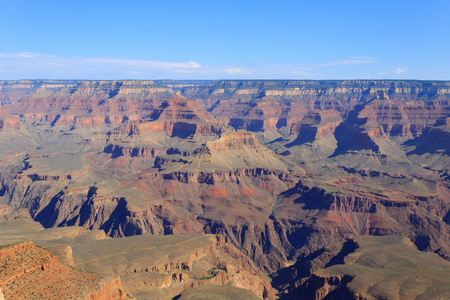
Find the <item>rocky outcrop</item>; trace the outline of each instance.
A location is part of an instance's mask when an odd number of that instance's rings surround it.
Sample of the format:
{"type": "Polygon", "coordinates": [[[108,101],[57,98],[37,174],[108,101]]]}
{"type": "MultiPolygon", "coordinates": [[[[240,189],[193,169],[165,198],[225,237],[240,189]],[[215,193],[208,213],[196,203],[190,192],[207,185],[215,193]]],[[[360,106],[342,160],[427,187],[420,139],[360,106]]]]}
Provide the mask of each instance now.
{"type": "Polygon", "coordinates": [[[367,299],[390,298],[397,294],[399,299],[413,299],[417,297],[433,298],[446,297],[450,292],[447,282],[448,276],[442,275],[449,271],[450,263],[435,255],[418,251],[408,239],[396,236],[376,237],[362,236],[343,243],[330,245],[289,267],[277,273],[274,277],[274,283],[284,291],[280,294],[280,299],[367,299]]]}
{"type": "Polygon", "coordinates": [[[194,101],[188,100],[181,96],[177,95],[167,100],[162,102],[159,108],[152,113],[151,118],[156,123],[161,124],[164,129],[173,137],[178,137],[183,138],[197,134],[216,134],[220,132],[221,124],[212,117],[210,113],[200,108],[194,101]]]}
{"type": "Polygon", "coordinates": [[[157,289],[167,297],[174,297],[189,288],[212,285],[229,285],[235,287],[244,288],[252,291],[261,298],[272,300],[275,296],[266,275],[260,271],[252,261],[231,244],[226,244],[224,236],[202,235],[189,236],[137,236],[113,239],[95,240],[86,237],[82,243],[72,240],[75,267],[80,267],[87,271],[118,276],[122,278],[125,288],[132,294],[139,294],[150,289],[157,289]],[[84,245],[87,241],[90,245],[88,250],[84,245]],[[97,258],[91,260],[92,255],[97,258]]]}
{"type": "Polygon", "coordinates": [[[165,87],[161,87],[150,81],[82,81],[61,86],[57,89],[53,89],[43,91],[44,87],[34,90],[29,90],[26,96],[5,107],[5,111],[10,111],[19,116],[22,122],[26,124],[70,126],[83,128],[107,124],[120,124],[128,120],[138,120],[143,116],[150,115],[154,108],[159,106],[159,99],[167,98],[174,94],[172,90],[165,87]]]}
{"type": "Polygon", "coordinates": [[[436,154],[448,156],[450,155],[450,130],[446,130],[445,128],[431,128],[429,127],[425,129],[420,137],[414,140],[410,140],[404,143],[411,146],[415,146],[415,149],[407,153],[409,155],[422,155],[427,153],[432,154],[436,154]]]}
{"type": "MultiPolygon", "coordinates": [[[[390,98],[403,102],[416,101],[399,109],[404,112],[405,118],[415,124],[414,119],[418,119],[414,114],[422,119],[417,127],[426,119],[420,115],[440,114],[435,105],[431,103],[423,102],[417,106],[417,100],[439,98],[435,103],[442,105],[448,105],[449,86],[447,82],[390,81],[364,81],[360,80],[338,81],[267,81],[217,81],[202,85],[185,86],[181,90],[182,95],[194,99],[200,99],[205,107],[211,110],[213,115],[228,120],[233,127],[253,131],[261,131],[276,127],[289,126],[298,121],[310,111],[317,109],[324,110],[332,109],[341,112],[359,103],[364,103],[369,100],[390,98]]],[[[378,118],[382,124],[382,118],[391,118],[398,109],[394,107],[394,113],[378,113],[372,116],[378,118]]],[[[377,108],[386,111],[387,106],[383,104],[377,108]]],[[[398,126],[394,126],[393,135],[399,130],[398,126]]]]}
{"type": "Polygon", "coordinates": [[[0,283],[4,297],[8,299],[35,298],[56,299],[64,298],[69,295],[76,299],[126,299],[126,294],[122,288],[120,279],[116,278],[104,277],[76,270],[59,262],[58,258],[48,251],[38,247],[32,242],[18,243],[20,244],[1,246],[0,251],[0,257],[2,268],[0,272],[0,283]]]}
{"type": "Polygon", "coordinates": [[[254,133],[246,132],[241,132],[237,133],[227,133],[222,135],[221,138],[215,141],[206,143],[206,147],[211,150],[222,151],[232,149],[239,149],[245,146],[256,149],[256,148],[261,147],[261,145],[258,140],[254,133]]]}
{"type": "Polygon", "coordinates": [[[159,148],[159,149],[143,147],[125,147],[118,145],[110,144],[105,147],[103,151],[111,154],[111,158],[115,158],[123,156],[130,158],[136,157],[145,158],[156,158],[158,155],[167,153],[169,150],[169,148],[159,148]]]}
{"type": "Polygon", "coordinates": [[[380,91],[392,99],[396,98],[400,98],[408,101],[415,100],[425,97],[443,96],[448,95],[450,90],[448,82],[394,81],[396,80],[343,80],[339,81],[327,80],[320,81],[304,80],[251,80],[247,81],[231,80],[225,80],[221,81],[214,81],[207,84],[192,86],[186,86],[181,89],[182,94],[193,99],[204,99],[209,97],[213,99],[228,98],[228,99],[241,96],[243,100],[247,96],[254,97],[260,95],[262,91],[265,96],[301,96],[304,100],[321,98],[328,99],[328,106],[332,105],[332,100],[336,100],[347,99],[350,105],[354,105],[357,101],[376,97],[380,91]]]}
{"type": "Polygon", "coordinates": [[[153,109],[151,113],[145,114],[122,121],[120,125],[111,131],[112,134],[124,134],[130,136],[144,136],[156,132],[163,132],[173,137],[186,138],[197,134],[204,135],[215,135],[220,133],[225,124],[216,120],[211,114],[198,106],[198,104],[179,95],[176,95],[166,100],[160,101],[159,107],[153,109]]]}
{"type": "Polygon", "coordinates": [[[284,225],[283,230],[289,242],[297,251],[297,255],[305,256],[318,249],[323,245],[342,240],[342,236],[349,238],[361,235],[384,235],[395,234],[409,237],[420,250],[426,250],[435,252],[450,251],[447,245],[449,236],[446,231],[447,226],[442,218],[450,208],[447,200],[432,196],[428,197],[418,197],[401,200],[394,200],[390,197],[374,193],[354,195],[327,191],[316,187],[312,188],[299,183],[296,187],[284,193],[284,198],[274,210],[272,218],[284,225]],[[293,213],[299,217],[292,217],[293,213]]]}
{"type": "Polygon", "coordinates": [[[16,102],[28,95],[35,93],[41,96],[47,95],[52,93],[57,90],[66,87],[70,87],[76,85],[76,81],[66,80],[61,81],[57,80],[15,80],[11,81],[0,81],[0,104],[2,105],[16,102]]]}
{"type": "Polygon", "coordinates": [[[5,131],[19,130],[22,126],[20,120],[17,116],[10,115],[9,113],[3,112],[4,113],[0,113],[0,130],[5,131]]]}

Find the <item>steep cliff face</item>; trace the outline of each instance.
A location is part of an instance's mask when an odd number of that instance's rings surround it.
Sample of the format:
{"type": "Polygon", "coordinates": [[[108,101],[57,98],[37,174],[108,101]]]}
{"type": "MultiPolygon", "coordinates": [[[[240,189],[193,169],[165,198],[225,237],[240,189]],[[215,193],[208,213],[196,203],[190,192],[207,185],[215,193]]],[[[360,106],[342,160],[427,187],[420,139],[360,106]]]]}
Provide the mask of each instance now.
{"type": "Polygon", "coordinates": [[[303,97],[304,100],[311,99],[323,98],[328,100],[329,105],[335,101],[335,103],[345,99],[350,105],[354,105],[358,102],[372,98],[380,91],[391,98],[399,98],[405,101],[417,100],[422,97],[430,98],[448,95],[450,90],[448,82],[399,81],[389,80],[346,80],[336,81],[328,80],[321,81],[299,80],[250,80],[246,81],[234,80],[226,80],[222,81],[215,81],[199,85],[184,86],[181,90],[182,94],[186,94],[190,98],[194,99],[237,98],[242,97],[242,99],[251,97],[260,96],[262,92],[265,96],[280,96],[303,97]]]}
{"type": "Polygon", "coordinates": [[[0,244],[4,245],[0,253],[0,259],[5,263],[0,278],[5,295],[9,299],[13,293],[22,297],[39,297],[53,299],[72,297],[78,299],[134,299],[132,295],[139,298],[164,299],[176,296],[189,288],[225,285],[229,287],[247,289],[252,294],[264,299],[275,299],[275,291],[271,286],[267,276],[245,255],[234,246],[225,242],[225,237],[204,234],[185,236],[168,235],[164,236],[137,236],[113,239],[105,238],[100,231],[83,231],[75,233],[72,227],[45,229],[30,221],[21,223],[17,220],[1,223],[2,234],[0,238],[0,244]],[[45,246],[47,250],[30,242],[19,242],[30,238],[37,244],[45,246]],[[12,280],[15,284],[11,288],[17,288],[18,292],[11,291],[9,284],[12,280]],[[90,280],[85,289],[80,287],[86,280],[90,280]],[[16,243],[12,246],[4,243],[12,240],[16,243]],[[80,288],[71,294],[72,288],[80,288]]]}
{"type": "MultiPolygon", "coordinates": [[[[405,107],[400,103],[400,109],[405,115],[415,119],[412,115],[417,111],[419,116],[423,114],[432,114],[439,109],[435,104],[448,106],[448,97],[450,89],[448,82],[389,81],[281,81],[272,81],[220,81],[198,86],[186,86],[181,89],[182,94],[189,98],[202,100],[204,104],[215,116],[228,119],[233,127],[254,131],[261,131],[276,127],[289,126],[293,123],[300,120],[311,110],[318,109],[323,111],[332,109],[342,113],[357,104],[362,104],[372,99],[389,98],[402,103],[407,103],[405,107]],[[427,112],[422,111],[432,109],[427,112]]],[[[388,107],[384,104],[375,109],[380,110],[378,119],[386,118],[391,120],[395,113],[383,113],[388,107]]],[[[394,126],[394,133],[401,129],[394,126]]],[[[415,131],[414,124],[412,130],[415,131]]]]}
{"type": "Polygon", "coordinates": [[[243,255],[240,251],[230,244],[225,243],[224,236],[198,235],[197,236],[172,238],[168,237],[157,237],[150,239],[143,237],[136,237],[99,241],[91,247],[88,254],[78,246],[74,246],[77,253],[75,260],[75,266],[79,265],[86,269],[102,273],[119,275],[124,281],[124,285],[131,294],[138,294],[150,290],[161,290],[165,296],[175,296],[190,288],[211,285],[228,285],[253,291],[259,297],[265,299],[272,299],[276,296],[267,278],[247,256],[243,255]],[[120,249],[121,255],[108,258],[109,250],[105,250],[106,243],[114,252],[120,249]],[[93,261],[85,259],[93,254],[100,259],[93,261]],[[123,246],[127,242],[131,247],[123,246]]]}
{"type": "Polygon", "coordinates": [[[42,85],[37,89],[31,89],[26,96],[5,107],[5,110],[10,111],[19,116],[22,122],[27,124],[90,127],[94,125],[98,125],[114,123],[119,124],[127,120],[136,120],[151,113],[153,109],[159,105],[158,100],[167,98],[174,94],[171,89],[159,86],[150,81],[81,81],[74,85],[67,85],[56,89],[47,89],[42,85]]]}
{"type": "MultiPolygon", "coordinates": [[[[167,100],[163,101],[159,107],[152,112],[149,125],[154,126],[154,128],[160,127],[164,131],[174,137],[185,138],[197,134],[217,134],[225,124],[222,124],[212,117],[210,113],[200,108],[194,101],[189,100],[179,95],[177,95],[167,100]]],[[[140,126],[137,133],[142,135],[147,132],[144,126],[140,126]]]]}
{"type": "Polygon", "coordinates": [[[60,263],[57,257],[48,251],[36,246],[31,242],[18,243],[20,244],[1,246],[0,251],[0,257],[2,268],[0,272],[0,283],[5,299],[22,299],[27,298],[58,299],[65,298],[69,295],[74,299],[126,299],[126,294],[122,288],[120,279],[109,277],[103,277],[89,273],[79,271],[60,263]]]}
{"type": "MultiPolygon", "coordinates": [[[[265,299],[273,299],[275,295],[267,276],[245,255],[232,245],[225,242],[225,237],[204,234],[185,236],[168,235],[164,236],[139,236],[111,239],[99,236],[99,232],[86,231],[74,236],[70,236],[69,228],[59,228],[59,233],[65,236],[64,241],[55,235],[55,229],[20,229],[12,222],[8,222],[1,227],[7,231],[25,235],[51,251],[62,261],[69,259],[69,264],[76,269],[80,268],[90,273],[84,273],[101,278],[119,278],[127,292],[139,298],[164,299],[175,296],[190,288],[196,287],[225,285],[238,288],[244,288],[265,299]],[[152,294],[144,297],[145,292],[152,294]],[[73,259],[67,250],[73,253],[73,259]]],[[[98,290],[93,294],[92,299],[103,299],[96,295],[106,294],[103,290],[98,290]]],[[[106,291],[116,281],[105,282],[106,291]]],[[[0,243],[5,239],[1,236],[0,243]]]]}
{"type": "Polygon", "coordinates": [[[39,95],[49,94],[62,88],[66,87],[70,87],[76,85],[76,81],[71,81],[63,80],[65,81],[47,80],[16,80],[14,81],[0,81],[0,104],[2,105],[16,102],[20,100],[26,96],[38,91],[39,95]]]}
{"type": "Polygon", "coordinates": [[[431,298],[447,297],[450,292],[447,273],[450,267],[450,263],[435,255],[418,251],[408,239],[395,236],[378,237],[362,236],[343,243],[334,244],[320,250],[311,255],[308,260],[299,261],[294,265],[279,272],[274,276],[274,283],[284,290],[280,295],[280,299],[372,299],[399,297],[397,299],[414,299],[418,297],[431,298]]]}
{"type": "Polygon", "coordinates": [[[412,139],[405,142],[406,145],[414,147],[412,151],[406,152],[410,157],[419,163],[429,168],[441,171],[444,175],[450,164],[449,160],[450,148],[450,127],[448,123],[443,124],[445,125],[434,127],[427,127],[417,139],[412,139]]]}
{"type": "MultiPolygon", "coordinates": [[[[448,224],[443,221],[443,217],[450,208],[448,201],[435,196],[421,197],[413,197],[409,195],[404,195],[404,199],[385,196],[368,190],[358,194],[351,192],[347,188],[348,184],[341,181],[342,190],[330,192],[331,186],[321,188],[315,187],[311,188],[300,183],[294,188],[284,193],[279,204],[274,210],[273,217],[281,223],[287,225],[285,229],[287,238],[294,248],[300,250],[302,257],[319,248],[321,244],[328,244],[336,241],[340,241],[343,236],[348,238],[361,235],[382,235],[395,234],[409,237],[420,250],[449,252],[449,246],[448,224]]],[[[398,193],[396,197],[402,197],[398,193]]]]}
{"type": "Polygon", "coordinates": [[[0,115],[0,130],[4,131],[8,131],[17,130],[21,129],[21,124],[20,119],[16,116],[10,115],[9,113],[3,112],[0,115]]]}

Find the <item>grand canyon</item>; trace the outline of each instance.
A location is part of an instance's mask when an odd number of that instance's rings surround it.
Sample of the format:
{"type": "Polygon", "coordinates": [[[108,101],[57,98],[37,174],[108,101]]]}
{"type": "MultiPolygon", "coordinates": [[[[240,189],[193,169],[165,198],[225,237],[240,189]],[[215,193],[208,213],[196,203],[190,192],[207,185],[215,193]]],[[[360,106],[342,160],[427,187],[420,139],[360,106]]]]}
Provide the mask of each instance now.
{"type": "Polygon", "coordinates": [[[0,82],[0,294],[0,299],[351,299],[449,299],[450,293],[450,81],[388,80],[138,80],[100,81],[64,80],[17,80],[0,82]]]}

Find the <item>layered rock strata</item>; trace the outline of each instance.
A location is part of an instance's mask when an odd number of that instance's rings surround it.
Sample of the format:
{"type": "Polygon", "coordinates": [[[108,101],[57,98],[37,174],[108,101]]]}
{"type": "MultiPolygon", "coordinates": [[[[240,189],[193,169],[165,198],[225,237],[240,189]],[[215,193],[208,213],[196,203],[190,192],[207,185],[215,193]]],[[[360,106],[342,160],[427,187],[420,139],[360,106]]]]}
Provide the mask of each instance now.
{"type": "Polygon", "coordinates": [[[435,255],[418,251],[408,239],[395,236],[378,237],[363,236],[344,242],[346,243],[333,244],[311,255],[309,262],[299,262],[292,266],[281,271],[274,278],[274,282],[285,292],[280,294],[280,299],[379,299],[383,298],[414,299],[433,299],[446,298],[450,293],[448,278],[450,263],[435,255]]]}
{"type": "Polygon", "coordinates": [[[296,258],[304,259],[325,245],[363,234],[378,235],[396,234],[409,237],[420,250],[435,252],[445,258],[449,258],[450,162],[448,154],[449,110],[449,82],[394,81],[82,81],[74,83],[68,82],[62,87],[41,87],[37,81],[30,88],[19,87],[20,82],[2,83],[12,91],[17,84],[16,98],[4,100],[0,115],[0,199],[2,220],[30,217],[47,227],[80,225],[88,229],[103,229],[111,238],[143,234],[182,235],[209,233],[221,234],[265,271],[274,272],[296,258]]]}
{"type": "Polygon", "coordinates": [[[58,258],[48,251],[38,247],[33,242],[25,242],[13,245],[1,246],[0,251],[0,258],[2,267],[0,273],[0,285],[5,299],[23,299],[27,298],[42,299],[60,299],[64,298],[81,299],[126,299],[126,294],[122,288],[120,279],[109,277],[103,277],[89,273],[81,272],[59,262],[58,258]]]}

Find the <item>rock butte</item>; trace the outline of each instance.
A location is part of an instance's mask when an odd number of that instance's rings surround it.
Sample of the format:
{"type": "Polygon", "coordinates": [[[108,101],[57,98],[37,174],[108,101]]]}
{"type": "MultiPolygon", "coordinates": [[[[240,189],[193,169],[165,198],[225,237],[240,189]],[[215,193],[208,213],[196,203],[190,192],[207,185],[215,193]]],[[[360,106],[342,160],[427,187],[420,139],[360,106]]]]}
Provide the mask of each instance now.
{"type": "MultiPolygon", "coordinates": [[[[230,265],[251,273],[253,286],[246,283],[216,292],[241,296],[239,288],[249,289],[259,297],[275,297],[264,275],[284,270],[292,280],[276,286],[280,297],[298,297],[303,292],[320,299],[335,290],[349,292],[338,280],[331,282],[335,269],[320,265],[325,271],[297,278],[298,269],[283,269],[294,262],[303,268],[321,249],[367,235],[381,236],[394,235],[408,238],[418,250],[436,253],[444,266],[450,255],[450,81],[256,81],[79,81],[0,81],[0,217],[5,223],[37,221],[47,230],[78,227],[73,236],[44,240],[30,231],[27,238],[60,254],[57,245],[73,243],[73,255],[77,258],[78,239],[93,248],[97,242],[88,238],[80,230],[102,231],[108,237],[125,238],[134,243],[132,236],[184,236],[203,235],[208,240],[215,240],[209,234],[221,236],[224,240],[215,255],[230,265]],[[237,262],[223,258],[230,254],[220,248],[232,249],[234,259],[253,267],[245,268],[237,262]],[[334,287],[326,289],[319,281],[334,287]]],[[[232,272],[223,272],[217,261],[202,261],[198,272],[177,269],[179,282],[162,290],[152,290],[152,282],[171,282],[171,274],[141,274],[129,293],[149,297],[179,296],[183,299],[212,292],[205,286],[237,282],[232,272]],[[200,282],[191,276],[214,276],[200,282]]],[[[349,268],[338,269],[357,282],[364,272],[356,274],[349,268]]],[[[132,282],[127,274],[117,270],[108,274],[132,282]]],[[[370,291],[357,291],[361,297],[378,297],[370,291]]],[[[58,254],[61,262],[68,260],[66,256],[58,254]]],[[[380,250],[384,245],[375,243],[380,250]]]]}

